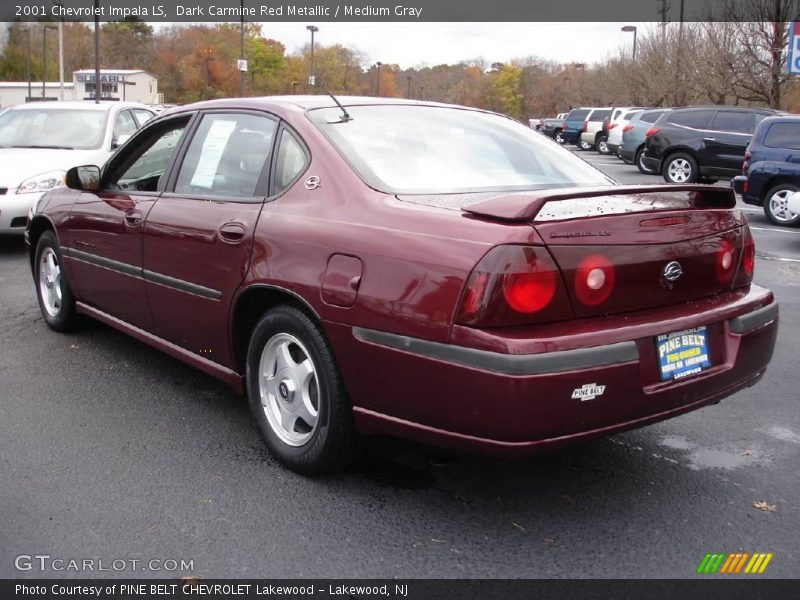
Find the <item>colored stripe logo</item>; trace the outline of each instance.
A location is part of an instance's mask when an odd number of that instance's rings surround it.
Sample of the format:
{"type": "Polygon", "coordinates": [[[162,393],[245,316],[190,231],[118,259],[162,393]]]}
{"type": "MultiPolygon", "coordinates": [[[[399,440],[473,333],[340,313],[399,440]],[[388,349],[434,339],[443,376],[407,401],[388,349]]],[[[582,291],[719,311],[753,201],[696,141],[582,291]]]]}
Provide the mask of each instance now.
{"type": "Polygon", "coordinates": [[[699,574],[759,574],[764,573],[773,556],[773,553],[707,553],[695,571],[699,574]]]}

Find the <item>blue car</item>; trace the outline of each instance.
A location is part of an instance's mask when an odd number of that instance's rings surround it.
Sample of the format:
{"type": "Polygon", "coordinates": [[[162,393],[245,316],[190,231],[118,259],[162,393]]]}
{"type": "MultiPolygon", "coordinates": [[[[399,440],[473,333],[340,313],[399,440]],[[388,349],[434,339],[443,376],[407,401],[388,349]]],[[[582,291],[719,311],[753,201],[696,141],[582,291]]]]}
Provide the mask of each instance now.
{"type": "Polygon", "coordinates": [[[579,142],[584,123],[588,115],[592,112],[593,108],[575,108],[569,112],[564,121],[564,128],[563,135],[566,143],[575,144],[579,142]]]}
{"type": "Polygon", "coordinates": [[[740,194],[745,203],[763,207],[765,215],[773,224],[785,226],[800,226],[800,214],[790,211],[787,205],[789,196],[800,190],[800,116],[790,116],[782,115],[763,119],[756,128],[752,139],[746,151],[743,166],[743,174],[733,179],[732,184],[735,191],[740,194]]]}

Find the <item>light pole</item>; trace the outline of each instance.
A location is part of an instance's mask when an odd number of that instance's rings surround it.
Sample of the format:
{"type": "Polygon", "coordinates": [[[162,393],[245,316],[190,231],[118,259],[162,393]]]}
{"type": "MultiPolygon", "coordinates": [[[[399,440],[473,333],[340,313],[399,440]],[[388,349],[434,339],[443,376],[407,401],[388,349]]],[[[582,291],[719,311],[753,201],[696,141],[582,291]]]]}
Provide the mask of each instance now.
{"type": "Polygon", "coordinates": [[[412,80],[411,76],[407,76],[407,98],[411,100],[411,84],[412,80]]]}
{"type": "Polygon", "coordinates": [[[241,68],[244,64],[244,0],[240,0],[240,14],[241,18],[240,25],[240,60],[239,69],[240,77],[239,96],[244,97],[244,85],[245,71],[241,68]]]}
{"type": "Polygon", "coordinates": [[[309,87],[315,87],[314,57],[314,37],[315,33],[319,31],[318,27],[311,25],[307,25],[306,29],[311,32],[311,38],[310,61],[310,72],[308,82],[309,87]]]}
{"type": "Polygon", "coordinates": [[[211,54],[211,50],[207,49],[205,52],[204,61],[204,81],[203,100],[206,100],[208,97],[208,92],[210,76],[209,67],[209,62],[215,60],[215,58],[209,54],[211,54]]]}
{"type": "Polygon", "coordinates": [[[27,36],[27,49],[26,64],[28,87],[28,92],[26,102],[30,102],[32,98],[32,84],[31,65],[32,59],[31,36],[31,27],[29,24],[25,29],[27,36]]]}
{"type": "Polygon", "coordinates": [[[99,103],[101,95],[100,57],[100,0],[94,0],[94,51],[95,73],[95,103],[99,103]]]}
{"type": "Polygon", "coordinates": [[[58,27],[50,25],[45,25],[43,28],[43,43],[42,66],[42,99],[46,101],[46,84],[47,64],[46,60],[47,46],[47,31],[50,30],[56,31],[58,27]]]}
{"type": "Polygon", "coordinates": [[[380,76],[381,68],[383,63],[379,61],[377,63],[376,61],[377,71],[376,92],[376,96],[380,96],[380,76]]]}
{"type": "Polygon", "coordinates": [[[628,33],[632,32],[634,35],[633,40],[633,44],[632,59],[634,63],[636,59],[637,37],[637,27],[628,25],[622,27],[620,31],[628,33]]]}

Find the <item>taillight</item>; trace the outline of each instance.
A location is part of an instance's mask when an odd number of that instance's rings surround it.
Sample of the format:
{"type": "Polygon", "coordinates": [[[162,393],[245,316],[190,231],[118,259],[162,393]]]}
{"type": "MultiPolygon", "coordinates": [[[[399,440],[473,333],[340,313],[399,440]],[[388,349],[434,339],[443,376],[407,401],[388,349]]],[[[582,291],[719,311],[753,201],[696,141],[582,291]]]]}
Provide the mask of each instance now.
{"type": "Polygon", "coordinates": [[[608,124],[608,129],[609,131],[617,127],[618,123],[608,124]]]}
{"type": "Polygon", "coordinates": [[[660,131],[660,128],[656,127],[652,127],[647,130],[644,137],[648,138],[656,134],[660,131]]]}
{"type": "Polygon", "coordinates": [[[749,150],[747,150],[744,155],[744,161],[742,167],[742,169],[743,175],[747,175],[749,170],[749,161],[751,157],[749,150]]]}
{"type": "Polygon", "coordinates": [[[634,126],[629,124],[623,127],[623,133],[625,133],[635,128],[634,127],[634,126]]]}
{"type": "Polygon", "coordinates": [[[741,263],[734,287],[737,287],[749,285],[752,281],[754,273],[755,261],[755,248],[754,241],[750,232],[749,227],[745,226],[743,230],[744,235],[743,240],[743,246],[741,263]]]}
{"type": "Polygon", "coordinates": [[[584,121],[582,126],[582,130],[583,132],[587,132],[588,130],[588,121],[584,121]]]}
{"type": "Polygon", "coordinates": [[[716,254],[716,272],[717,280],[723,284],[730,282],[734,274],[737,262],[737,255],[735,246],[727,239],[723,239],[719,248],[716,254]]]}
{"type": "Polygon", "coordinates": [[[546,248],[540,247],[505,245],[493,248],[474,269],[466,285],[456,320],[462,324],[488,327],[518,325],[572,318],[569,300],[556,265],[546,248]]]}
{"type": "Polygon", "coordinates": [[[579,301],[586,306],[597,306],[606,300],[614,289],[615,277],[615,269],[605,257],[597,254],[592,254],[581,260],[575,272],[574,283],[575,292],[579,301]]]}

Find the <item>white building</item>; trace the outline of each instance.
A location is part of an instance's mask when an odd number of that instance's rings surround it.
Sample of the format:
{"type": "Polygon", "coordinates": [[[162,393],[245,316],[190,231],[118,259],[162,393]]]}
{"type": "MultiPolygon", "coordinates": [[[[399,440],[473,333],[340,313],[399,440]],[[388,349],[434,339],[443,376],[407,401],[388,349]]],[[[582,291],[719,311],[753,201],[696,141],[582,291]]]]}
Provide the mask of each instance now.
{"type": "MultiPolygon", "coordinates": [[[[24,103],[28,97],[29,101],[54,100],[93,100],[95,91],[95,71],[87,69],[73,72],[73,82],[64,84],[62,88],[58,82],[46,82],[44,89],[41,81],[24,82],[0,82],[0,109],[12,105],[24,103]]],[[[143,70],[122,70],[104,69],[100,71],[101,83],[101,99],[106,100],[124,100],[149,104],[163,103],[163,99],[158,92],[158,81],[157,77],[143,70]]]]}

